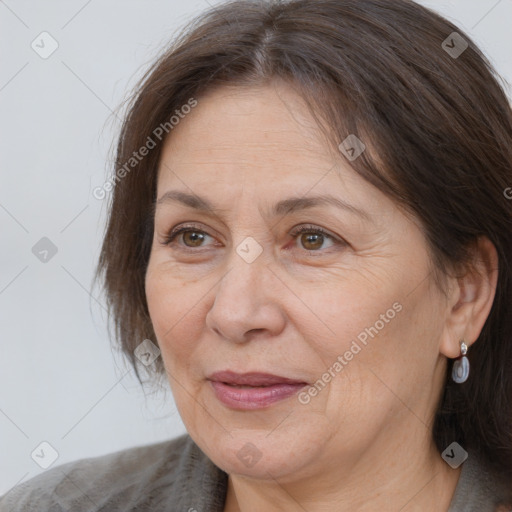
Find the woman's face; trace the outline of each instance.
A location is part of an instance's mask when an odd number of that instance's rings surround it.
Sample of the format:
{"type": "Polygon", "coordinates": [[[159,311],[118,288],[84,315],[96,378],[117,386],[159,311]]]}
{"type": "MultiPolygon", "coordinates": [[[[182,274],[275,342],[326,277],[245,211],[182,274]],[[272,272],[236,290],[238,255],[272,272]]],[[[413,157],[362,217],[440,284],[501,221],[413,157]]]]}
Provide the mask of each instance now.
{"type": "Polygon", "coordinates": [[[430,422],[444,375],[445,361],[439,352],[447,305],[432,283],[426,244],[418,225],[403,214],[390,199],[356,174],[344,154],[332,155],[300,98],[283,82],[269,86],[254,88],[220,88],[199,99],[198,106],[175,126],[164,146],[159,169],[154,239],[146,277],[146,289],[149,311],[177,407],[190,436],[214,462],[228,473],[287,481],[309,476],[341,461],[352,466],[364,454],[384,454],[406,449],[409,438],[430,445],[430,422]],[[212,375],[218,372],[263,373],[276,376],[275,380],[236,380],[236,375],[212,375]],[[189,230],[165,244],[170,231],[186,225],[189,230]],[[196,208],[191,200],[177,200],[176,191],[195,200],[196,206],[208,202],[210,209],[196,208]],[[303,199],[324,196],[333,198],[306,203],[303,199]]]}

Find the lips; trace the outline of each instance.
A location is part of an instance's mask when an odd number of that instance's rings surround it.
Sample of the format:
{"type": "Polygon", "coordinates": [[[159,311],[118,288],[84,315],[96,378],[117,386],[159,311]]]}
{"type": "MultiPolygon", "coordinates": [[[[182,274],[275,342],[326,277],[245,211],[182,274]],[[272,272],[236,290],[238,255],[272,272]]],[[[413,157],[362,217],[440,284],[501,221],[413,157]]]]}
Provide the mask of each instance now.
{"type": "Polygon", "coordinates": [[[234,386],[261,387],[272,386],[282,384],[298,385],[299,384],[305,385],[307,382],[287,378],[271,374],[255,372],[240,374],[229,371],[223,371],[221,372],[216,372],[209,377],[210,380],[234,386]]]}
{"type": "Polygon", "coordinates": [[[265,408],[277,402],[288,398],[294,395],[307,384],[306,382],[270,374],[256,372],[240,374],[229,371],[213,373],[209,378],[210,383],[217,399],[226,406],[232,409],[241,410],[251,410],[265,408]]]}

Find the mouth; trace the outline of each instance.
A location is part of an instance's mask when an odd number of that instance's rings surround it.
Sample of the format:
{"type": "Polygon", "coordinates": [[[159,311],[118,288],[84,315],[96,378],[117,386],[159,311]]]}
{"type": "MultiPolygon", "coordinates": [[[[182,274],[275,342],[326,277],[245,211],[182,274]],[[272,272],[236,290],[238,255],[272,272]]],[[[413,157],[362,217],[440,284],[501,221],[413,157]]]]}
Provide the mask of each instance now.
{"type": "Polygon", "coordinates": [[[208,378],[218,400],[232,409],[247,410],[264,408],[296,394],[299,390],[308,385],[308,382],[288,378],[281,376],[257,372],[253,372],[241,374],[229,371],[215,372],[208,378]]]}

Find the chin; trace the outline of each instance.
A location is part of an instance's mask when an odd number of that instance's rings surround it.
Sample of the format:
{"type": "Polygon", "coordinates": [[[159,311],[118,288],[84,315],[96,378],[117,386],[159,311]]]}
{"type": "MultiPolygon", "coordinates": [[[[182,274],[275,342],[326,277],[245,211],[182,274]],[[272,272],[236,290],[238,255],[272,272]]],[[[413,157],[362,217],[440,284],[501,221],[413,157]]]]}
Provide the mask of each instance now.
{"type": "Polygon", "coordinates": [[[303,428],[299,430],[291,428],[284,430],[277,430],[267,429],[263,430],[239,429],[229,430],[228,425],[224,425],[226,430],[219,426],[216,435],[212,435],[214,429],[198,433],[199,437],[191,434],[198,445],[215,464],[228,474],[235,474],[260,479],[279,478],[280,482],[292,481],[301,475],[306,476],[307,469],[320,454],[322,442],[317,436],[326,436],[315,427],[314,431],[310,432],[303,428]]]}

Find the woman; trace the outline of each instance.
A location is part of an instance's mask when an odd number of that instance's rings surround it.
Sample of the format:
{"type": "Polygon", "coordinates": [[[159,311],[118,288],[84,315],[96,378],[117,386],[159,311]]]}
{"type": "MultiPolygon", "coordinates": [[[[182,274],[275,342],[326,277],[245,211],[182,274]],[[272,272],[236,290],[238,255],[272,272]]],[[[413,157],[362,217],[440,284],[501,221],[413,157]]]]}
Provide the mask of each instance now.
{"type": "Polygon", "coordinates": [[[138,86],[119,139],[109,220],[98,269],[106,289],[118,338],[141,380],[140,367],[168,380],[188,434],[174,440],[71,463],[50,470],[11,491],[0,503],[13,510],[290,511],[473,511],[510,510],[512,501],[512,287],[510,257],[512,250],[512,210],[507,191],[512,184],[512,117],[509,104],[486,59],[466,34],[436,14],[408,0],[247,2],[240,0],[219,6],[198,19],[154,65],[138,86]]]}

